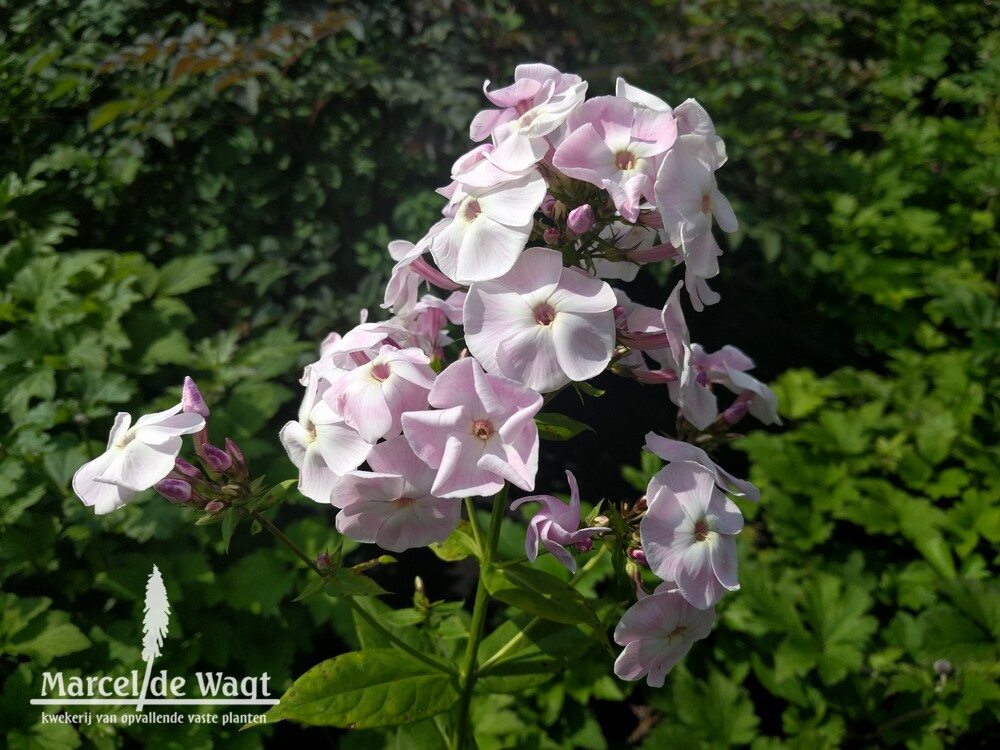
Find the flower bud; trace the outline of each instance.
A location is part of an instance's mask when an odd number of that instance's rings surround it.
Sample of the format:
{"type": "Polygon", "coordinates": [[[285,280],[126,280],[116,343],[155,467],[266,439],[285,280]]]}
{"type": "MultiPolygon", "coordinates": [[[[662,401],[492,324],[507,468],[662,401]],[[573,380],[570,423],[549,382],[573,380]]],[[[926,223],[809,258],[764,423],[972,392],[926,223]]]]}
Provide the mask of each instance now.
{"type": "Polygon", "coordinates": [[[178,457],[175,460],[175,470],[181,474],[191,478],[198,479],[202,478],[202,473],[198,468],[178,457]]]}
{"type": "Polygon", "coordinates": [[[160,495],[172,503],[180,505],[188,504],[192,500],[193,492],[191,485],[186,481],[179,479],[164,479],[154,484],[153,489],[160,495]]]}
{"type": "Polygon", "coordinates": [[[230,468],[233,463],[233,459],[228,453],[209,443],[205,443],[202,447],[202,456],[206,463],[209,469],[215,472],[223,472],[230,468]]]}
{"type": "Polygon", "coordinates": [[[594,526],[608,527],[610,524],[610,520],[608,516],[604,515],[598,515],[592,520],[591,524],[594,526]]]}
{"type": "Polygon", "coordinates": [[[553,214],[553,210],[556,202],[554,197],[550,193],[546,193],[545,197],[544,197],[540,206],[541,213],[547,217],[551,218],[553,214]]]}
{"type": "Polygon", "coordinates": [[[593,544],[592,539],[586,538],[575,543],[575,547],[579,552],[584,553],[591,551],[593,548],[593,544]]]}
{"type": "Polygon", "coordinates": [[[318,553],[316,560],[316,567],[323,573],[329,572],[333,565],[333,561],[330,555],[325,551],[318,553]]]}
{"type": "Polygon", "coordinates": [[[561,234],[558,228],[552,227],[544,229],[543,236],[546,243],[550,245],[558,244],[561,238],[561,234]]]}
{"type": "Polygon", "coordinates": [[[738,422],[748,413],[749,401],[753,398],[754,394],[749,391],[744,391],[733,403],[732,405],[723,412],[722,417],[723,421],[729,425],[734,425],[738,422]]]}
{"type": "Polygon", "coordinates": [[[952,670],[952,664],[946,659],[938,659],[933,664],[934,673],[940,676],[949,674],[952,670]]]}
{"type": "Polygon", "coordinates": [[[205,418],[209,417],[210,411],[203,399],[197,386],[191,377],[186,376],[184,382],[182,392],[182,411],[185,413],[195,413],[205,418]]]}
{"type": "Polygon", "coordinates": [[[220,501],[211,501],[205,505],[204,510],[209,513],[216,513],[225,509],[226,506],[220,501]]]}
{"type": "Polygon", "coordinates": [[[581,235],[589,231],[594,227],[595,221],[595,215],[592,207],[588,203],[575,208],[569,213],[566,223],[568,229],[577,235],[581,235]]]}
{"type": "Polygon", "coordinates": [[[231,475],[238,480],[246,480],[249,476],[249,470],[243,453],[239,446],[233,441],[227,437],[225,441],[226,452],[232,461],[232,468],[231,475]]]}
{"type": "Polygon", "coordinates": [[[649,564],[643,549],[641,548],[634,548],[629,551],[629,555],[635,562],[644,567],[649,568],[649,564]]]}

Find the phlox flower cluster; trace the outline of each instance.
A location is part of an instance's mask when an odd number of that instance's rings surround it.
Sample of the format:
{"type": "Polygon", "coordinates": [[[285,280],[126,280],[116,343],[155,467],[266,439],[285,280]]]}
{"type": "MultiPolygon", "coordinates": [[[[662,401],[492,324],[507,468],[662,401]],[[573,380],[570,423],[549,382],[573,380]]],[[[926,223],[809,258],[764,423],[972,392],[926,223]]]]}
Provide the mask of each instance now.
{"type": "MultiPolygon", "coordinates": [[[[301,378],[305,393],[298,416],[279,433],[305,496],[337,509],[336,526],[344,535],[394,551],[445,541],[459,522],[462,499],[495,494],[508,483],[528,494],[535,490],[540,440],[535,418],[558,391],[609,371],[661,389],[678,410],[678,441],[649,434],[646,446],[670,463],[651,480],[645,499],[623,517],[634,536],[613,539],[606,525],[583,524],[579,487],[569,471],[570,503],[542,494],[522,497],[511,506],[538,503],[525,543],[529,560],[546,551],[570,570],[597,539],[628,549],[663,582],[650,594],[635,575],[637,603],[626,612],[614,635],[625,649],[615,666],[619,676],[661,685],[668,670],[710,629],[715,605],[724,592],[738,589],[734,535],[742,528],[742,516],[726,492],[757,500],[756,489],[722,470],[694,443],[722,442],[747,412],[765,423],[778,423],[775,394],[751,375],[753,360],[731,345],[711,354],[690,339],[682,300],[698,311],[720,299],[710,286],[722,254],[713,229],[734,232],[738,222],[716,179],[727,153],[710,117],[693,98],[675,107],[619,78],[614,95],[586,98],[588,82],[543,64],[518,65],[510,86],[483,89],[489,105],[475,116],[469,133],[476,145],[453,164],[441,218],[416,242],[397,240],[387,248],[395,264],[385,289],[385,321],[362,320],[351,331],[330,334],[301,378]],[[622,288],[646,265],[667,262],[682,267],[683,275],[661,309],[633,303],[622,288]],[[720,389],[732,393],[729,404],[718,404],[720,389]]],[[[141,419],[132,430],[120,419],[106,455],[81,475],[79,493],[103,512],[118,506],[126,494],[154,484],[170,470],[163,458],[149,475],[120,468],[156,452],[176,455],[172,435],[203,428],[192,418],[175,426],[167,413],[141,419]]]]}
{"type": "MultiPolygon", "coordinates": [[[[726,149],[706,111],[692,98],[675,107],[619,79],[614,96],[586,98],[587,82],[546,65],[519,65],[509,86],[483,89],[490,105],[474,117],[469,136],[479,144],[454,162],[450,183],[439,191],[447,200],[441,219],[414,243],[396,240],[388,248],[395,263],[382,305],[392,316],[382,323],[363,322],[342,336],[332,333],[302,380],[308,388],[299,420],[286,425],[281,438],[300,471],[302,493],[338,508],[337,527],[348,536],[396,551],[445,539],[458,523],[460,498],[494,494],[507,482],[524,491],[534,490],[539,438],[534,420],[545,396],[608,371],[664,388],[664,397],[678,408],[684,438],[722,436],[748,412],[765,423],[779,422],[773,392],[749,374],[754,362],[734,346],[710,354],[691,340],[683,310],[682,292],[696,311],[720,299],[707,282],[718,274],[721,251],[712,229],[734,232],[738,223],[714,176],[726,161],[726,149]],[[633,279],[643,265],[667,261],[683,267],[684,274],[661,309],[635,304],[619,286],[633,279]],[[735,395],[728,406],[719,406],[717,386],[735,395]],[[466,350],[454,352],[453,341],[463,341],[466,350]]],[[[648,596],[637,576],[638,608],[627,612],[615,636],[626,648],[616,668],[620,676],[661,685],[665,672],[710,628],[715,604],[724,592],[738,588],[734,537],[743,519],[726,491],[757,499],[755,488],[721,471],[699,447],[650,434],[647,446],[671,463],[652,480],[641,512],[633,515],[635,552],[664,583],[648,596]]],[[[540,504],[528,527],[526,555],[533,562],[541,549],[574,571],[577,555],[608,529],[600,525],[583,528],[577,482],[569,472],[570,504],[549,495],[524,496],[512,505],[540,504]]]]}

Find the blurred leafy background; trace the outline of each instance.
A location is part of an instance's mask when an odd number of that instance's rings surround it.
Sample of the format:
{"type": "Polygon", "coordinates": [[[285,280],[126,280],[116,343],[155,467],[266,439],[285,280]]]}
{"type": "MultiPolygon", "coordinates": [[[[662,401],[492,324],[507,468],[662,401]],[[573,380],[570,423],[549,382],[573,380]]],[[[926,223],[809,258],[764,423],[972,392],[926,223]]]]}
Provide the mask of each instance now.
{"type": "MultiPolygon", "coordinates": [[[[390,264],[384,245],[393,238],[418,239],[436,218],[449,165],[468,148],[467,123],[481,106],[483,79],[505,83],[518,62],[545,61],[590,80],[592,94],[611,93],[618,74],[675,104],[693,95],[711,112],[731,160],[719,178],[744,228],[729,245],[717,287],[724,301],[692,321],[694,337],[713,347],[732,342],[751,354],[780,395],[784,429],[751,432],[722,463],[749,472],[765,498],[741,538],[741,592],[724,600],[716,630],[657,691],[614,681],[606,654],[574,659],[560,678],[478,706],[480,747],[988,748],[1000,740],[1000,594],[996,579],[1000,533],[1000,336],[997,208],[1000,165],[1000,10],[996,2],[858,1],[575,3],[438,0],[316,2],[228,0],[0,0],[0,682],[0,734],[7,748],[256,748],[290,740],[350,748],[422,746],[416,734],[270,727],[241,733],[208,725],[133,727],[44,725],[29,704],[46,669],[72,674],[123,674],[139,666],[143,585],[154,562],[162,569],[175,613],[162,663],[173,672],[269,673],[278,687],[356,638],[349,614],[333,601],[291,602],[307,579],[270,540],[241,533],[224,555],[217,529],[193,527],[183,513],[152,496],[98,519],[69,492],[73,471],[102,448],[115,411],[138,413],[175,402],[183,375],[194,375],[213,408],[212,440],[231,436],[272,481],[293,476],[275,435],[298,406],[298,373],[327,331],[351,327],[362,307],[376,308],[390,264]]],[[[609,381],[600,438],[582,438],[571,464],[592,500],[634,498],[657,465],[638,453],[646,429],[668,430],[674,418],[658,393],[609,381]],[[622,398],[656,422],[620,417],[622,398]]],[[[333,545],[332,518],[301,497],[281,509],[281,525],[311,553],[333,545]]],[[[469,581],[431,566],[426,585],[431,599],[462,599],[469,581]]],[[[636,296],[662,303],[667,274],[659,273],[636,296]]],[[[400,575],[390,585],[405,600],[412,584],[400,575]]],[[[556,486],[564,457],[546,459],[556,486]]],[[[417,552],[413,568],[435,560],[417,552]]]]}

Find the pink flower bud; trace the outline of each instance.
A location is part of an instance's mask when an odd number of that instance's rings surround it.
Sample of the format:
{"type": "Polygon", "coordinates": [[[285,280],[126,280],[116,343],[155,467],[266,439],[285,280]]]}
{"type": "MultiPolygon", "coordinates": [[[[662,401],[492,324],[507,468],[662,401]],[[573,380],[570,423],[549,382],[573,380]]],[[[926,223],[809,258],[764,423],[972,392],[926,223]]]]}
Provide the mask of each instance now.
{"type": "Polygon", "coordinates": [[[729,425],[735,425],[747,414],[749,405],[749,399],[745,399],[741,396],[728,408],[723,412],[722,417],[723,421],[729,425]]]}
{"type": "Polygon", "coordinates": [[[579,552],[584,553],[591,551],[593,547],[593,543],[590,538],[586,538],[575,543],[575,547],[579,552]]]}
{"type": "Polygon", "coordinates": [[[233,463],[233,459],[228,453],[213,445],[206,443],[202,448],[202,455],[209,469],[216,472],[223,472],[230,468],[233,463]]]}
{"type": "Polygon", "coordinates": [[[938,659],[933,664],[934,673],[940,676],[949,674],[952,670],[952,664],[946,659],[938,659]]]}
{"type": "Polygon", "coordinates": [[[248,466],[243,453],[239,446],[233,441],[227,437],[225,441],[226,451],[232,461],[232,474],[240,479],[244,479],[248,478],[249,474],[248,466]]]}
{"type": "Polygon", "coordinates": [[[211,501],[205,505],[204,510],[209,513],[215,513],[224,510],[225,506],[222,502],[218,501],[211,501]]]}
{"type": "Polygon", "coordinates": [[[592,207],[588,204],[584,204],[573,209],[569,214],[566,222],[568,229],[577,235],[581,235],[587,232],[593,228],[595,223],[595,215],[592,207]]]}
{"type": "Polygon", "coordinates": [[[319,570],[324,573],[330,570],[333,566],[333,561],[331,557],[327,552],[323,551],[318,554],[316,558],[316,565],[319,570]]]}
{"type": "Polygon", "coordinates": [[[649,564],[644,551],[642,548],[634,548],[629,551],[629,555],[635,562],[644,567],[648,568],[649,564]]]}
{"type": "Polygon", "coordinates": [[[556,202],[554,197],[550,193],[546,193],[545,197],[544,197],[540,206],[541,213],[547,217],[552,218],[554,207],[556,202]]]}
{"type": "Polygon", "coordinates": [[[172,503],[182,505],[189,503],[191,501],[193,493],[191,485],[185,481],[178,479],[164,479],[154,484],[153,489],[160,495],[172,503]]]}
{"type": "Polygon", "coordinates": [[[210,411],[203,399],[197,386],[191,377],[186,376],[184,382],[182,392],[182,411],[185,413],[195,413],[205,418],[210,415],[210,411]]]}
{"type": "Polygon", "coordinates": [[[546,243],[550,245],[558,244],[561,238],[561,233],[556,227],[550,227],[543,231],[543,237],[546,243]]]}
{"type": "Polygon", "coordinates": [[[198,468],[178,457],[175,460],[175,470],[181,474],[196,479],[202,478],[202,473],[198,468]]]}

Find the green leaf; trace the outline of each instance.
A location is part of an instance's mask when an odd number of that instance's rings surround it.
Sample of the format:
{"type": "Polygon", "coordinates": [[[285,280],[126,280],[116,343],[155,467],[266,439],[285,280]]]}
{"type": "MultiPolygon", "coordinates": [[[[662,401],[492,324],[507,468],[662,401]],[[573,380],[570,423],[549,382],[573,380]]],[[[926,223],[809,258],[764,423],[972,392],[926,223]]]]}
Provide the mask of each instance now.
{"type": "Polygon", "coordinates": [[[582,382],[573,382],[572,385],[578,393],[588,395],[596,398],[604,395],[605,391],[597,388],[590,384],[591,383],[580,381],[582,382]]]}
{"type": "Polygon", "coordinates": [[[105,103],[91,114],[89,122],[89,130],[93,132],[98,130],[119,117],[124,114],[134,110],[134,102],[130,100],[114,100],[105,103]]]}
{"type": "Polygon", "coordinates": [[[564,415],[553,413],[542,413],[534,418],[541,438],[554,441],[563,441],[571,439],[586,430],[594,432],[593,428],[564,415]]]}
{"type": "MultiPolygon", "coordinates": [[[[397,627],[389,621],[390,616],[394,610],[377,598],[369,597],[356,600],[356,604],[367,612],[377,621],[396,637],[418,650],[423,650],[431,648],[429,640],[423,630],[410,627],[397,627]]],[[[385,634],[374,628],[355,612],[353,616],[359,641],[363,649],[367,650],[392,647],[392,642],[385,634]]]]}
{"type": "Polygon", "coordinates": [[[301,601],[323,590],[326,584],[326,579],[317,577],[312,577],[309,583],[306,587],[293,601],[301,601]]]}
{"type": "Polygon", "coordinates": [[[210,257],[203,255],[191,255],[176,258],[165,264],[159,271],[159,282],[158,293],[162,296],[176,296],[211,283],[213,277],[218,269],[215,263],[210,257]]]}
{"type": "Polygon", "coordinates": [[[326,580],[326,590],[328,594],[344,596],[376,596],[389,593],[372,579],[365,575],[349,568],[341,568],[331,577],[326,580]]]}
{"type": "Polygon", "coordinates": [[[436,556],[445,561],[452,562],[464,559],[471,555],[478,558],[480,553],[471,532],[469,521],[462,519],[457,527],[443,543],[432,543],[428,546],[436,556]]]}
{"type": "Polygon", "coordinates": [[[224,553],[228,554],[230,542],[239,521],[239,512],[235,509],[229,508],[224,514],[221,525],[223,548],[224,553]]]}
{"type": "Polygon", "coordinates": [[[459,695],[455,678],[397,649],[371,649],[347,653],[321,663],[298,678],[275,706],[265,714],[269,721],[292,720],[311,725],[347,728],[367,728],[399,725],[420,721],[448,710],[457,702],[459,695]]]}
{"type": "Polygon", "coordinates": [[[258,512],[262,512],[275,506],[281,502],[291,487],[297,484],[297,479],[288,479],[270,488],[256,503],[253,507],[258,512]]]}
{"type": "Polygon", "coordinates": [[[491,596],[505,603],[541,618],[567,624],[588,623],[599,629],[600,623],[587,601],[573,588],[556,577],[521,564],[516,564],[502,568],[489,567],[482,573],[486,587],[491,596]]]}
{"type": "Polygon", "coordinates": [[[90,646],[90,641],[76,626],[69,622],[69,614],[54,609],[45,613],[44,617],[33,619],[31,623],[5,644],[4,649],[5,653],[26,655],[34,659],[42,666],[48,665],[53,658],[81,651],[90,646]]]}

